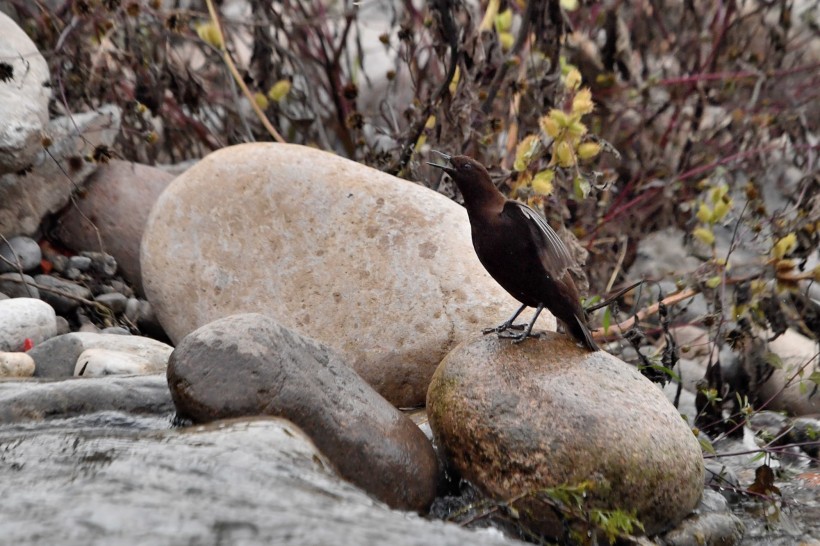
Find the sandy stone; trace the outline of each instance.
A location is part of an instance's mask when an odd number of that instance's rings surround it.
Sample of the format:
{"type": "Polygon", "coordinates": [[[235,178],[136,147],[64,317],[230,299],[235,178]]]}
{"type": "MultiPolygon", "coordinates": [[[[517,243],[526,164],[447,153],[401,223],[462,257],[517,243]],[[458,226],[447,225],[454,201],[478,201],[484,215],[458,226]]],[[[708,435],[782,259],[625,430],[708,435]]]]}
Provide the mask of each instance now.
{"type": "Polygon", "coordinates": [[[34,360],[28,355],[22,352],[0,352],[0,377],[30,377],[33,375],[35,368],[34,360]]]}
{"type": "MultiPolygon", "coordinates": [[[[437,364],[455,344],[483,328],[503,322],[519,305],[484,270],[474,253],[465,209],[434,191],[322,151],[303,146],[259,143],[235,146],[215,152],[175,179],[160,197],[150,215],[142,244],[141,264],[144,290],[167,334],[176,342],[199,326],[233,313],[264,312],[281,324],[328,345],[340,353],[367,382],[392,403],[405,407],[423,404],[427,385],[437,364]]],[[[554,319],[548,315],[539,326],[554,329],[554,319]]]]}
{"type": "MultiPolygon", "coordinates": [[[[588,496],[590,507],[634,511],[649,535],[660,532],[680,522],[697,505],[703,486],[704,468],[700,445],[673,405],[667,401],[660,388],[648,381],[634,368],[603,351],[587,352],[564,336],[552,333],[517,345],[490,335],[468,341],[453,349],[435,373],[428,394],[428,416],[438,444],[459,474],[495,499],[508,500],[531,491],[562,485],[576,485],[589,480],[597,486],[588,496]]],[[[564,529],[552,510],[532,497],[525,497],[517,507],[529,526],[552,537],[560,537],[564,529]]]]}

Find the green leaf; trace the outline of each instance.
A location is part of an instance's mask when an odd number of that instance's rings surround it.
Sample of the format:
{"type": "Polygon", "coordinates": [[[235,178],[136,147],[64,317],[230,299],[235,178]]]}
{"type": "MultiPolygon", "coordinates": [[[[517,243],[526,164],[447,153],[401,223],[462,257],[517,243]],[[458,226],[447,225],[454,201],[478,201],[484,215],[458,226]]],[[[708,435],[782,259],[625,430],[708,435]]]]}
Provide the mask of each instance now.
{"type": "Polygon", "coordinates": [[[608,335],[611,323],[612,317],[611,308],[607,307],[604,312],[602,319],[602,324],[604,331],[604,333],[608,335]]]}
{"type": "Polygon", "coordinates": [[[776,369],[782,369],[783,365],[782,359],[776,354],[770,351],[769,351],[764,354],[764,362],[776,369]]]}
{"type": "Polygon", "coordinates": [[[815,371],[809,376],[808,380],[816,384],[816,385],[820,385],[820,371],[815,371]]]}
{"type": "Polygon", "coordinates": [[[710,441],[704,436],[699,436],[698,439],[702,450],[710,454],[715,455],[717,454],[716,450],[710,441]]]}

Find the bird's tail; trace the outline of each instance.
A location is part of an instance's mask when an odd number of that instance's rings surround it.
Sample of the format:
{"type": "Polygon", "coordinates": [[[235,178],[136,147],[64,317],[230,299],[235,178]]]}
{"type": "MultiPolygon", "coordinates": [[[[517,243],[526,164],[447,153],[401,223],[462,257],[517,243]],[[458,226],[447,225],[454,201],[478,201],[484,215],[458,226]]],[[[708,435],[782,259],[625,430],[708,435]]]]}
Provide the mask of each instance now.
{"type": "Polygon", "coordinates": [[[573,322],[569,323],[567,326],[573,337],[582,343],[591,351],[596,351],[600,349],[594,340],[584,320],[576,314],[573,322]]]}

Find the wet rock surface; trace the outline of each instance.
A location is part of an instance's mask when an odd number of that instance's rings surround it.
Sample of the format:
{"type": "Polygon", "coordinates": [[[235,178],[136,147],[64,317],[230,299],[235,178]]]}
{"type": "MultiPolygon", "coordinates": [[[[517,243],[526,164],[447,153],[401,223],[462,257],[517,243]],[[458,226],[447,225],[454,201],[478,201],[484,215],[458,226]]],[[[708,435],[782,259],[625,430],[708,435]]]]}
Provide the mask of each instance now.
{"type": "MultiPolygon", "coordinates": [[[[591,353],[578,347],[563,335],[549,334],[517,344],[488,335],[459,345],[445,358],[432,380],[428,396],[428,413],[436,440],[457,472],[496,500],[508,500],[531,491],[592,480],[598,484],[589,498],[592,507],[634,511],[650,535],[678,524],[697,504],[703,487],[703,461],[697,439],[659,389],[639,374],[634,368],[602,351],[591,353]]],[[[551,509],[525,496],[521,502],[521,514],[531,514],[530,526],[550,536],[561,537],[563,530],[551,509]]]]}
{"type": "Polygon", "coordinates": [[[171,414],[174,410],[164,375],[93,378],[49,382],[37,381],[15,382],[0,382],[0,424],[42,420],[52,418],[63,418],[103,411],[117,411],[141,415],[171,414]]]}
{"type": "Polygon", "coordinates": [[[297,427],[281,419],[229,422],[169,431],[169,416],[146,419],[112,412],[53,422],[33,428],[21,426],[0,427],[0,489],[0,533],[10,545],[60,544],[64,545],[203,544],[359,545],[368,544],[460,546],[464,544],[485,545],[521,544],[493,532],[476,532],[389,509],[334,475],[328,462],[297,427]]]}
{"type": "MultiPolygon", "coordinates": [[[[484,327],[497,325],[519,306],[484,270],[473,251],[466,211],[441,194],[325,152],[302,146],[258,143],[229,147],[209,155],[171,183],[152,210],[142,243],[141,265],[145,292],[171,339],[178,342],[185,334],[220,317],[242,312],[260,312],[337,350],[365,380],[394,405],[406,408],[423,404],[430,377],[441,359],[457,342],[484,327]]],[[[551,317],[539,327],[555,328],[551,317]]]]}
{"type": "Polygon", "coordinates": [[[393,507],[425,511],[434,498],[438,479],[438,466],[432,446],[416,425],[386,401],[368,385],[338,356],[326,347],[284,328],[268,317],[260,314],[245,314],[227,317],[206,325],[185,337],[172,354],[168,368],[168,381],[178,413],[197,422],[206,422],[222,418],[264,414],[288,418],[303,429],[332,462],[342,476],[393,507]]]}

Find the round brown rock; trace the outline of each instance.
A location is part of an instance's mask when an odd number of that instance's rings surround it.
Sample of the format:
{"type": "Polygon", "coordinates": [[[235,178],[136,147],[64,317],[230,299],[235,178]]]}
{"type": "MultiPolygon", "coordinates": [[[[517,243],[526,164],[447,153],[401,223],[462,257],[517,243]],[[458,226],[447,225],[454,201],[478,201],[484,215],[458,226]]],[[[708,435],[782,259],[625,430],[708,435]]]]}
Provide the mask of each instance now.
{"type": "Polygon", "coordinates": [[[267,415],[287,418],[308,434],[323,453],[333,462],[340,475],[394,508],[425,511],[434,500],[438,478],[438,463],[431,444],[417,426],[378,394],[333,352],[320,344],[282,327],[269,317],[259,314],[242,314],[217,320],[186,336],[171,355],[167,375],[172,397],[179,413],[197,422],[244,416],[267,415]]]}
{"type": "MultiPolygon", "coordinates": [[[[531,491],[589,481],[600,485],[589,496],[589,507],[634,511],[650,535],[679,523],[697,504],[703,488],[703,461],[698,441],[660,389],[642,376],[632,367],[605,352],[587,352],[566,337],[552,333],[517,345],[492,335],[462,343],[446,357],[432,379],[428,395],[428,415],[436,439],[453,467],[464,477],[495,499],[508,500],[531,491]]],[[[558,538],[563,530],[551,509],[527,497],[518,506],[522,515],[531,514],[525,521],[537,531],[558,538]]]]}
{"type": "MultiPolygon", "coordinates": [[[[485,272],[473,251],[466,209],[430,189],[316,149],[295,145],[255,143],[235,146],[214,152],[174,180],[159,198],[149,217],[140,252],[144,290],[166,332],[175,342],[202,325],[229,314],[259,312],[336,350],[379,393],[399,407],[422,406],[429,380],[442,358],[460,341],[484,328],[502,322],[520,305],[485,272]]],[[[539,327],[554,330],[554,320],[550,316],[539,327]]]]}
{"type": "Polygon", "coordinates": [[[141,240],[150,210],[158,197],[175,176],[155,167],[118,160],[112,160],[99,166],[96,171],[86,182],[86,191],[74,206],[67,208],[59,219],[55,234],[62,243],[77,251],[100,248],[100,240],[104,249],[116,259],[119,273],[141,290],[141,281],[139,257],[141,240]]]}

